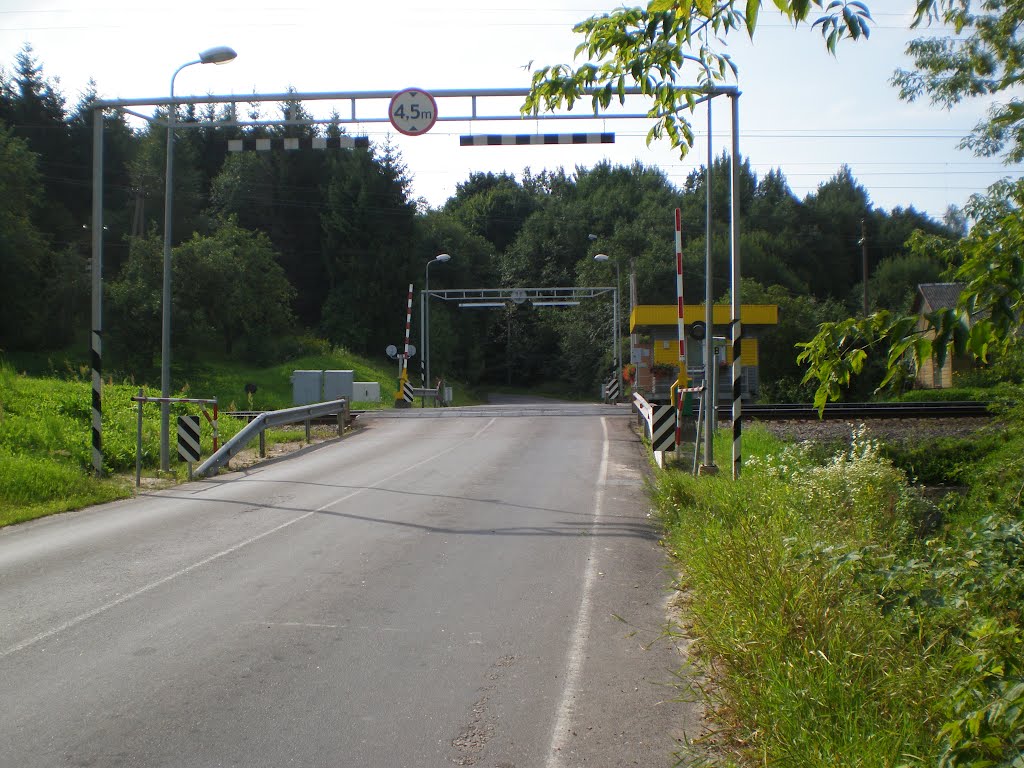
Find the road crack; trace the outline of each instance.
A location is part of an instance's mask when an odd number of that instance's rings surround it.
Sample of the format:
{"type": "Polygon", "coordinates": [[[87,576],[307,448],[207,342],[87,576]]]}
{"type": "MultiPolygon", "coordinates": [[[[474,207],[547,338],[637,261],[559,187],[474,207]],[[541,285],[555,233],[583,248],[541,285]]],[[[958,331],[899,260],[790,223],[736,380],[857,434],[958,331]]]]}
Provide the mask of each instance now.
{"type": "Polygon", "coordinates": [[[497,719],[490,704],[490,694],[497,690],[499,684],[509,668],[516,662],[516,656],[504,655],[492,664],[485,675],[487,683],[479,689],[481,694],[470,710],[468,721],[451,743],[456,753],[451,758],[454,765],[467,766],[476,765],[482,757],[488,743],[494,735],[497,723],[497,719]]]}

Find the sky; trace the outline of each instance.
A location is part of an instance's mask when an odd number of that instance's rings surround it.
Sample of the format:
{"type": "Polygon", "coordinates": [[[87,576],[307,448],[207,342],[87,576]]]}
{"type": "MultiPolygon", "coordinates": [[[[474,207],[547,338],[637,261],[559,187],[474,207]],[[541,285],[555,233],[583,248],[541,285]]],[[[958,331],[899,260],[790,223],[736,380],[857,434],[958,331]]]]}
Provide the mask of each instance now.
{"type": "MultiPolygon", "coordinates": [[[[279,93],[291,86],[301,92],[324,92],[528,88],[531,67],[571,62],[582,37],[572,32],[573,23],[617,7],[589,0],[393,0],[376,4],[338,0],[179,1],[157,5],[146,0],[0,0],[0,65],[10,73],[16,55],[26,42],[73,108],[91,77],[103,98],[166,98],[174,70],[210,46],[231,45],[238,59],[224,66],[192,66],[176,76],[175,95],[279,93]]],[[[778,167],[801,200],[847,163],[876,208],[913,207],[937,218],[1005,175],[1021,176],[1021,166],[1005,166],[996,158],[977,158],[956,145],[984,115],[987,104],[972,101],[948,112],[924,102],[902,103],[889,81],[895,68],[910,65],[903,52],[907,41],[921,33],[908,30],[914,0],[869,0],[875,21],[869,41],[842,43],[836,57],[827,54],[820,33],[805,26],[795,30],[766,1],[754,42],[733,34],[723,46],[739,67],[740,150],[759,177],[778,167]]],[[[408,138],[386,124],[352,125],[347,130],[379,142],[389,139],[400,152],[412,181],[413,196],[440,206],[472,172],[510,172],[587,168],[602,160],[659,167],[676,186],[707,161],[707,109],[700,105],[692,117],[698,138],[685,159],[665,144],[645,145],[649,121],[618,119],[564,122],[438,122],[427,134],[408,138]],[[459,147],[460,134],[614,131],[616,143],[586,147],[459,147]]],[[[714,100],[711,146],[716,156],[731,145],[728,99],[714,100]]],[[[516,115],[519,103],[510,101],[480,108],[489,114],[516,115]]],[[[467,114],[466,109],[439,103],[439,115],[467,114]]],[[[309,105],[316,116],[326,118],[330,104],[309,105]]],[[[274,106],[266,104],[264,118],[275,116],[274,106]]]]}

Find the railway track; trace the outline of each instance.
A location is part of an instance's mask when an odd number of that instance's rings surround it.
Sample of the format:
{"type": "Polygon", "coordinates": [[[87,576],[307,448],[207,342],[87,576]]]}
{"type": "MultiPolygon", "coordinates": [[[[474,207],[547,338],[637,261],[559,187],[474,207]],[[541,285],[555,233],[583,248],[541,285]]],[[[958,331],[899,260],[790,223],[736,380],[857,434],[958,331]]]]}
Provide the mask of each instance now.
{"type": "MultiPolygon", "coordinates": [[[[976,401],[950,401],[944,402],[842,403],[829,403],[820,417],[825,420],[918,419],[927,418],[936,419],[983,417],[991,415],[987,403],[976,401]]],[[[819,414],[812,404],[743,404],[743,416],[755,420],[775,421],[790,420],[819,420],[819,414]]],[[[721,420],[731,420],[731,405],[719,404],[718,415],[721,420]]]]}
{"type": "MultiPolygon", "coordinates": [[[[991,415],[987,403],[979,401],[947,401],[949,402],[829,403],[820,419],[817,409],[811,404],[778,403],[774,404],[743,404],[743,416],[751,420],[774,421],[864,420],[885,419],[945,419],[986,417],[991,415]]],[[[724,401],[718,405],[718,420],[727,421],[731,420],[731,403],[724,401]]],[[[250,420],[261,413],[260,411],[236,411],[223,414],[231,417],[250,420]]],[[[314,419],[311,423],[324,424],[336,424],[336,416],[323,419],[314,419]]],[[[354,411],[350,414],[353,419],[359,415],[360,411],[354,411]]]]}

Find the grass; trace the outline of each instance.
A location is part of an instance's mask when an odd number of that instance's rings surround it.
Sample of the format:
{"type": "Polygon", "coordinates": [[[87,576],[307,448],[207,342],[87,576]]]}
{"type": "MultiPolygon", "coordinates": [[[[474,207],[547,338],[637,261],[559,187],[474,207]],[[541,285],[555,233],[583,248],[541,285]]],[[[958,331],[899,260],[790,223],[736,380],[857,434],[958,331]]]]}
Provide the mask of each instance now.
{"type": "Polygon", "coordinates": [[[72,509],[132,496],[131,484],[122,479],[97,480],[90,477],[79,467],[67,461],[12,454],[9,449],[0,449],[0,527],[72,509]]]}
{"type": "MultiPolygon", "coordinates": [[[[712,683],[705,691],[723,749],[735,765],[821,766],[1015,766],[1024,763],[1024,657],[1020,605],[1024,603],[1024,533],[1019,496],[993,490],[992,484],[1019,489],[1024,442],[1020,419],[1003,447],[979,452],[969,494],[951,497],[940,509],[924,498],[874,442],[861,435],[850,446],[830,455],[810,446],[785,445],[757,426],[744,432],[745,466],[738,482],[724,474],[697,478],[675,471],[659,473],[654,495],[667,529],[666,540],[679,565],[694,636],[712,683]]],[[[719,466],[728,467],[728,440],[722,439],[719,466]]]]}
{"type": "MultiPolygon", "coordinates": [[[[17,357],[18,368],[0,359],[0,526],[132,495],[133,491],[137,441],[138,407],[131,399],[141,388],[131,376],[112,376],[103,383],[103,453],[108,479],[93,478],[91,471],[91,372],[87,366],[56,354],[34,353],[17,357]]],[[[220,407],[219,431],[222,444],[245,424],[222,414],[232,410],[274,410],[292,406],[292,371],[312,369],[354,370],[356,380],[380,382],[382,397],[380,402],[352,404],[358,410],[392,406],[397,372],[344,351],[322,348],[296,359],[266,369],[231,361],[206,362],[192,361],[175,368],[172,379],[178,388],[176,396],[217,399],[220,407]],[[250,400],[245,385],[256,384],[256,391],[250,400]]],[[[159,407],[145,404],[143,411],[141,455],[144,475],[154,475],[159,462],[159,407]]],[[[266,444],[304,440],[304,430],[268,430],[266,444]]],[[[202,454],[208,457],[212,451],[212,427],[201,418],[202,454]]],[[[200,412],[196,405],[173,405],[172,420],[179,414],[200,412]]],[[[183,479],[187,473],[186,465],[173,462],[173,477],[183,479]]],[[[157,397],[159,390],[143,386],[144,394],[157,397]]]]}

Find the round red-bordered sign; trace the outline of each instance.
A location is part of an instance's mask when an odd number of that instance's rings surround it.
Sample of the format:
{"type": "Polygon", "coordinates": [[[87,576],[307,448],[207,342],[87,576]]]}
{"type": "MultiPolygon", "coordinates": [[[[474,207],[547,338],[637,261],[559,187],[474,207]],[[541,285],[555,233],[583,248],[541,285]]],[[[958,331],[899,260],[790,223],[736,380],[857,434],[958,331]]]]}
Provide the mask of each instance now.
{"type": "Polygon", "coordinates": [[[389,108],[389,118],[395,129],[404,134],[412,136],[421,135],[430,130],[437,121],[437,105],[431,94],[420,89],[409,88],[395,94],[392,98],[389,108]]]}

